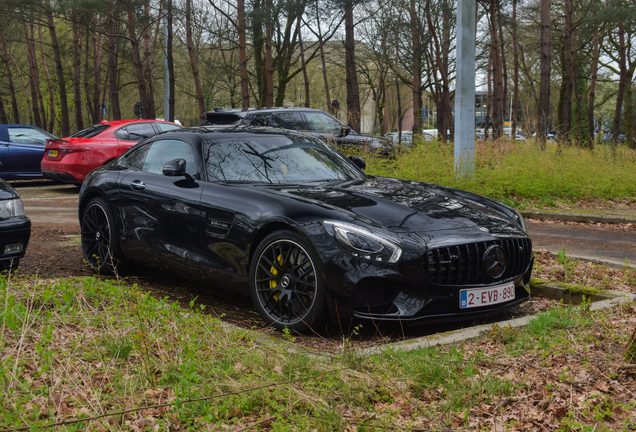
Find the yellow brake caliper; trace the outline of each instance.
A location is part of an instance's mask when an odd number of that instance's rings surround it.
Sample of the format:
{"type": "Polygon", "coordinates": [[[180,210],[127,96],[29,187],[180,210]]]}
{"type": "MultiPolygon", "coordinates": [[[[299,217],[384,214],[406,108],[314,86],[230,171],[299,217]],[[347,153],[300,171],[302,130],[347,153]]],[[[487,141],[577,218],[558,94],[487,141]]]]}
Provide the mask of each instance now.
{"type": "MultiPolygon", "coordinates": [[[[274,289],[277,285],[277,283],[274,279],[269,281],[270,289],[274,289]]],[[[277,258],[278,262],[281,266],[283,265],[282,256],[283,255],[279,255],[277,258]]],[[[273,275],[277,275],[277,270],[272,266],[269,272],[273,274],[273,275]]],[[[277,301],[279,297],[280,293],[276,293],[273,298],[277,301]]]]}

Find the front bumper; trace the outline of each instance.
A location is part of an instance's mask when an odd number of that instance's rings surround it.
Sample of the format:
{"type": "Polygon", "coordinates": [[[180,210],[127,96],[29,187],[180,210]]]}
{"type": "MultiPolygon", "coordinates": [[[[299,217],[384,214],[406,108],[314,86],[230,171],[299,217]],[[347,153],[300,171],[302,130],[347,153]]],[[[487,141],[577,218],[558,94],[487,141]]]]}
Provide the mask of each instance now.
{"type": "MultiPolygon", "coordinates": [[[[402,260],[394,265],[363,261],[344,252],[329,238],[313,238],[323,262],[323,279],[327,287],[331,317],[353,317],[378,321],[398,321],[406,323],[456,321],[479,318],[497,313],[530,299],[529,281],[533,263],[530,239],[522,239],[526,242],[522,262],[516,257],[513,267],[499,278],[481,277],[476,271],[483,272],[483,262],[475,260],[477,268],[473,267],[471,277],[439,277],[439,265],[435,265],[437,272],[432,271],[425,247],[419,249],[405,248],[402,260]],[[514,284],[515,298],[509,301],[472,308],[460,308],[460,291],[465,289],[493,287],[510,283],[514,284]]],[[[467,269],[447,263],[448,267],[463,274],[467,269]]],[[[507,241],[491,239],[491,243],[507,241]]]]}
{"type": "Polygon", "coordinates": [[[0,220],[0,261],[4,262],[9,260],[22,258],[25,254],[30,237],[31,229],[31,221],[25,216],[21,217],[9,218],[4,220],[0,220]],[[7,246],[20,244],[21,243],[22,247],[19,251],[5,253],[7,246]]]}

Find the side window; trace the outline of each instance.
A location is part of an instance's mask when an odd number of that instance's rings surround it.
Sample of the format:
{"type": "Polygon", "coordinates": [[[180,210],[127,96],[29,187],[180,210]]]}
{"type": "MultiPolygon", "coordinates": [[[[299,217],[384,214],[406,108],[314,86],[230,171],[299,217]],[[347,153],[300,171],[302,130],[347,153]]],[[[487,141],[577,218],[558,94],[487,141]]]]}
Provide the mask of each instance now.
{"type": "Polygon", "coordinates": [[[269,113],[267,114],[262,114],[250,115],[246,116],[245,120],[247,124],[253,125],[256,126],[268,126],[269,124],[269,119],[270,115],[269,113]]]}
{"type": "Polygon", "coordinates": [[[137,123],[128,125],[127,128],[129,137],[128,140],[131,141],[140,141],[148,137],[155,135],[156,133],[150,122],[146,123],[137,123]]]}
{"type": "Polygon", "coordinates": [[[114,132],[114,136],[119,139],[122,140],[130,140],[129,137],[128,131],[126,127],[123,127],[114,132]]]}
{"type": "Polygon", "coordinates": [[[134,168],[138,170],[142,170],[144,165],[145,160],[151,145],[152,144],[147,144],[140,147],[135,147],[135,149],[129,153],[125,158],[125,162],[128,167],[134,168]]]}
{"type": "Polygon", "coordinates": [[[341,123],[337,120],[326,114],[318,112],[305,112],[305,115],[309,124],[310,130],[324,133],[337,135],[341,133],[342,127],[341,123]]]}
{"type": "Polygon", "coordinates": [[[159,140],[150,144],[143,166],[142,170],[149,173],[162,174],[162,167],[168,162],[175,159],[185,159],[186,163],[186,172],[194,177],[198,176],[193,152],[191,146],[185,142],[176,140],[159,140]]]}
{"type": "Polygon", "coordinates": [[[287,129],[296,130],[304,130],[306,129],[303,117],[301,113],[297,112],[280,112],[278,113],[273,113],[270,118],[269,126],[275,127],[279,127],[287,129]]]}
{"type": "Polygon", "coordinates": [[[44,146],[47,139],[51,138],[40,131],[36,129],[28,128],[15,128],[11,127],[13,128],[8,128],[9,138],[10,142],[26,144],[31,144],[44,146]]]}
{"type": "Polygon", "coordinates": [[[169,131],[177,129],[181,129],[181,127],[180,126],[168,123],[155,123],[155,124],[159,129],[162,133],[163,132],[169,131]]]}

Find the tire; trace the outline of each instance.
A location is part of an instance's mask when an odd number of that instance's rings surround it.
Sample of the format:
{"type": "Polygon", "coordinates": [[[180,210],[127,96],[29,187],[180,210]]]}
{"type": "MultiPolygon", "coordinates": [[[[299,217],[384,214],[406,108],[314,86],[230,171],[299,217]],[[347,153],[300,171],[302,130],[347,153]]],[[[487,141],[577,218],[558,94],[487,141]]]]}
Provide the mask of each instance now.
{"type": "Polygon", "coordinates": [[[13,258],[15,259],[10,259],[4,260],[0,262],[0,273],[11,273],[15,272],[18,268],[19,267],[20,259],[18,258],[13,258]]]}
{"type": "Polygon", "coordinates": [[[82,215],[81,226],[81,236],[82,248],[85,260],[94,271],[100,274],[115,274],[121,262],[122,256],[119,245],[115,220],[110,209],[105,201],[101,198],[93,198],[86,207],[82,215]]]}
{"type": "Polygon", "coordinates": [[[299,235],[291,231],[277,231],[267,236],[256,248],[250,267],[250,291],[256,309],[265,322],[279,330],[287,329],[298,332],[303,332],[315,325],[322,319],[325,305],[325,289],[317,267],[318,260],[312,250],[299,235]]]}

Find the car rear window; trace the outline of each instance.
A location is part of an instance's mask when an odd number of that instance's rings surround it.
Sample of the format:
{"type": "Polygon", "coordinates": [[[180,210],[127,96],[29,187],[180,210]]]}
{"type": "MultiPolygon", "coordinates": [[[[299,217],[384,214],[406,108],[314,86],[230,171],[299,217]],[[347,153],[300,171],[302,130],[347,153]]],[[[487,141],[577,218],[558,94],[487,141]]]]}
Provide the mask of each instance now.
{"type": "Polygon", "coordinates": [[[204,120],[201,126],[212,125],[237,125],[242,123],[243,118],[235,114],[225,113],[211,113],[206,115],[206,120],[204,120]]]}
{"type": "Polygon", "coordinates": [[[110,125],[99,124],[101,125],[95,125],[82,130],[70,136],[76,138],[91,138],[96,136],[110,127],[110,125]]]}

